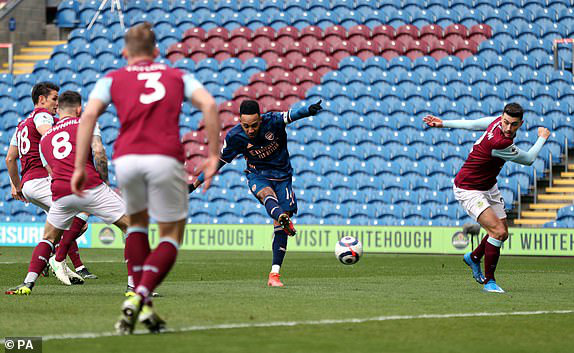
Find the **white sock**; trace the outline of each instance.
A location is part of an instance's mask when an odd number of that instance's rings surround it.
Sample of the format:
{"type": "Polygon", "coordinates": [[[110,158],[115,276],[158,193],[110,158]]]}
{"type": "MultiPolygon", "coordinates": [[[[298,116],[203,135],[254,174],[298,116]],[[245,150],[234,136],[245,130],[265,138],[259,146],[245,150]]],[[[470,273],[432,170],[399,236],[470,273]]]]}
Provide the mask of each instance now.
{"type": "Polygon", "coordinates": [[[272,273],[276,273],[278,274],[280,270],[280,265],[272,265],[271,272],[272,273]]]}
{"type": "Polygon", "coordinates": [[[76,272],[81,270],[85,268],[85,266],[83,265],[75,269],[76,272]]]}
{"type": "Polygon", "coordinates": [[[24,282],[27,283],[35,283],[36,279],[38,278],[38,274],[33,272],[29,272],[25,278],[24,282]]]}
{"type": "Polygon", "coordinates": [[[134,283],[133,276],[129,275],[128,278],[128,286],[133,288],[134,287],[134,283]]]}

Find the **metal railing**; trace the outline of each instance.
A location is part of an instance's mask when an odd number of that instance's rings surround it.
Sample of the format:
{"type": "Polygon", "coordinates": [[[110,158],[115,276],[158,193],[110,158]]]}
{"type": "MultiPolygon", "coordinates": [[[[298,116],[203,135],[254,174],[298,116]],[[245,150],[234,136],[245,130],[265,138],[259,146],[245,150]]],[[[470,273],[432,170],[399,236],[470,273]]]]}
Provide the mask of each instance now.
{"type": "Polygon", "coordinates": [[[518,214],[517,218],[520,219],[521,217],[521,192],[520,183],[517,183],[518,207],[518,214]]]}
{"type": "Polygon", "coordinates": [[[13,74],[14,65],[13,62],[14,58],[13,45],[12,43],[0,43],[0,49],[3,48],[8,49],[8,63],[9,67],[8,69],[11,75],[12,74],[13,74]]]}
{"type": "Polygon", "coordinates": [[[549,187],[552,187],[553,181],[553,161],[552,154],[553,153],[549,152],[549,187]]]}

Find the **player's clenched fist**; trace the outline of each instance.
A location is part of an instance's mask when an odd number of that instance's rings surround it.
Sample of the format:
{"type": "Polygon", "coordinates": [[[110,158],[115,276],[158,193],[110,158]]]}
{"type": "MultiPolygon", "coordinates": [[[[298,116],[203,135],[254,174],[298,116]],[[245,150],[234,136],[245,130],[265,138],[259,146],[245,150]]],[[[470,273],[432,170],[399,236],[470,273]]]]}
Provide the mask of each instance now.
{"type": "Polygon", "coordinates": [[[550,132],[549,129],[543,127],[539,127],[538,130],[538,136],[546,139],[550,136],[550,132]]]}
{"type": "Polygon", "coordinates": [[[428,115],[424,117],[423,120],[429,127],[443,127],[443,123],[442,119],[439,118],[431,115],[428,115]]]}

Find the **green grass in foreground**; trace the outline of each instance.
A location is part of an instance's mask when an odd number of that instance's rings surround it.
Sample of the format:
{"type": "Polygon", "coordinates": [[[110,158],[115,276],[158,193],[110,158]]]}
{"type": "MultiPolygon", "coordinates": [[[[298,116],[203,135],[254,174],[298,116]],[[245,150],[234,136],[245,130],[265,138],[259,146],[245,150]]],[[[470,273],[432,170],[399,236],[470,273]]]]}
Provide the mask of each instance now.
{"type": "MultiPolygon", "coordinates": [[[[177,265],[158,291],[165,296],[154,301],[158,312],[173,329],[202,325],[361,318],[392,315],[405,315],[552,310],[574,310],[574,258],[503,257],[499,263],[497,282],[509,293],[502,295],[482,293],[459,256],[392,255],[368,254],[355,266],[343,266],[329,253],[288,253],[282,273],[286,289],[266,288],[266,280],[272,254],[261,252],[197,252],[181,251],[177,265]]],[[[167,352],[335,352],[352,350],[362,352],[542,352],[571,352],[574,336],[574,314],[545,314],[533,316],[513,316],[402,320],[330,325],[307,325],[284,327],[221,329],[125,337],[53,340],[44,342],[44,352],[142,352],[163,350],[167,352]]],[[[42,336],[90,332],[94,333],[111,332],[122,302],[126,281],[123,251],[87,249],[81,252],[85,262],[101,279],[88,281],[84,286],[65,287],[52,278],[41,278],[31,297],[0,296],[0,338],[8,336],[42,336]]],[[[0,253],[0,289],[4,290],[22,282],[32,248],[1,248],[0,253]]]]}

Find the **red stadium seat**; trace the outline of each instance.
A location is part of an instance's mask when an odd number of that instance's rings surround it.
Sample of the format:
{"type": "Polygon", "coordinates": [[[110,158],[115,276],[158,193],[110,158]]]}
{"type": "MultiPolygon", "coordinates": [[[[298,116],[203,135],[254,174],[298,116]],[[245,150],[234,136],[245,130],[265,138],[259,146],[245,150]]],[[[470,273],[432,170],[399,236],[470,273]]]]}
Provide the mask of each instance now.
{"type": "Polygon", "coordinates": [[[321,39],[323,36],[323,32],[321,28],[317,26],[312,25],[310,26],[305,27],[300,31],[299,36],[299,41],[302,41],[303,38],[308,37],[316,38],[317,41],[321,39]]]}
{"type": "Polygon", "coordinates": [[[471,40],[466,40],[461,43],[456,44],[455,47],[454,51],[454,55],[459,57],[462,61],[463,60],[477,53],[477,49],[478,45],[477,43],[471,40]]]}
{"type": "Polygon", "coordinates": [[[271,27],[267,26],[265,26],[257,28],[253,34],[253,39],[255,39],[259,37],[263,37],[268,38],[269,41],[274,40],[276,34],[275,30],[271,27]]]}
{"type": "Polygon", "coordinates": [[[395,39],[396,33],[394,27],[387,25],[381,25],[374,27],[372,31],[372,39],[375,39],[381,37],[385,37],[392,40],[395,39]]]}
{"type": "Polygon", "coordinates": [[[354,36],[359,36],[368,39],[372,38],[371,37],[371,32],[370,28],[364,25],[356,25],[349,28],[347,35],[347,39],[351,40],[354,36]]]}
{"type": "Polygon", "coordinates": [[[277,101],[277,99],[269,96],[263,98],[258,100],[261,110],[262,114],[263,113],[270,111],[274,111],[274,105],[277,101]]]}
{"type": "Polygon", "coordinates": [[[307,68],[313,70],[314,70],[316,66],[316,62],[313,60],[307,57],[306,57],[302,59],[301,60],[292,62],[293,64],[293,69],[295,69],[301,67],[307,68]]]}
{"type": "Polygon", "coordinates": [[[258,99],[264,98],[269,96],[270,97],[279,98],[277,99],[282,99],[282,94],[276,87],[272,86],[269,86],[265,89],[260,91],[259,93],[259,97],[258,99]]]}
{"type": "Polygon", "coordinates": [[[205,42],[205,40],[198,37],[187,37],[183,42],[186,46],[192,50],[198,47],[205,42]]]}
{"type": "Polygon", "coordinates": [[[335,36],[340,38],[343,40],[347,38],[347,32],[344,26],[336,25],[335,26],[331,26],[326,28],[323,35],[323,40],[331,36],[335,36]]]}
{"type": "Polygon", "coordinates": [[[419,38],[425,40],[429,40],[429,38],[432,38],[443,39],[443,30],[441,26],[435,24],[431,24],[429,25],[423,26],[420,31],[420,35],[419,38]]]}
{"type": "Polygon", "coordinates": [[[419,37],[419,31],[417,27],[412,25],[405,25],[398,27],[396,31],[395,39],[400,40],[405,40],[405,38],[418,39],[419,37]]]}
{"type": "Polygon", "coordinates": [[[233,94],[233,98],[238,99],[256,99],[256,93],[252,86],[245,86],[238,88],[233,94]]]}
{"type": "Polygon", "coordinates": [[[230,37],[229,32],[226,28],[222,27],[214,27],[207,32],[207,38],[208,40],[215,37],[221,38],[225,41],[228,41],[230,37]]]}
{"type": "Polygon", "coordinates": [[[182,143],[184,144],[192,142],[196,143],[201,144],[207,143],[207,139],[205,135],[202,131],[192,131],[185,133],[182,137],[182,143]]]}
{"type": "Polygon", "coordinates": [[[294,74],[298,81],[300,81],[301,77],[305,77],[310,73],[314,72],[313,68],[306,67],[302,66],[297,66],[299,67],[296,67],[292,70],[293,76],[294,74]]]}
{"type": "Polygon", "coordinates": [[[190,50],[188,46],[183,43],[177,43],[172,45],[168,48],[166,57],[173,63],[174,62],[189,56],[190,54],[190,50]]]}
{"type": "Polygon", "coordinates": [[[324,41],[328,46],[332,48],[335,47],[340,47],[342,42],[346,39],[333,35],[332,35],[325,38],[324,41]]]}
{"type": "Polygon", "coordinates": [[[469,36],[467,37],[477,43],[480,43],[485,40],[490,38],[492,35],[492,30],[490,26],[486,24],[479,24],[472,26],[469,31],[469,36]]]}
{"type": "Polygon", "coordinates": [[[198,62],[209,57],[211,53],[211,48],[210,48],[204,43],[203,42],[200,46],[192,49],[190,54],[189,57],[197,63],[198,62]]]}
{"type": "Polygon", "coordinates": [[[284,99],[285,99],[288,97],[295,97],[299,99],[304,99],[305,97],[305,91],[304,91],[298,86],[292,86],[289,90],[285,91],[282,91],[284,99]]]}
{"type": "Polygon", "coordinates": [[[329,54],[325,52],[323,48],[315,48],[311,50],[310,51],[308,57],[312,59],[315,62],[320,62],[324,60],[329,57],[329,54]]]}
{"type": "Polygon", "coordinates": [[[378,42],[368,40],[370,41],[368,41],[362,45],[356,47],[355,55],[359,57],[360,59],[364,61],[369,58],[373,56],[379,56],[381,52],[381,47],[378,42]]]}
{"type": "Polygon", "coordinates": [[[450,41],[444,40],[429,40],[429,55],[438,61],[442,58],[450,55],[454,53],[454,45],[450,41]]]}
{"type": "Polygon", "coordinates": [[[188,29],[184,32],[183,39],[184,41],[189,38],[197,38],[203,41],[205,40],[207,36],[205,30],[201,28],[195,27],[193,27],[188,29]]]}
{"type": "Polygon", "coordinates": [[[290,84],[291,85],[295,85],[298,81],[298,79],[296,75],[291,71],[285,71],[279,75],[275,76],[275,84],[286,83],[290,84]]]}
{"type": "Polygon", "coordinates": [[[351,46],[351,51],[355,51],[353,50],[355,49],[366,44],[366,43],[371,40],[367,37],[365,37],[356,35],[354,36],[353,36],[349,39],[345,41],[349,44],[346,44],[351,46]]]}
{"type": "Polygon", "coordinates": [[[237,51],[234,46],[233,46],[229,43],[224,43],[223,47],[221,49],[215,50],[214,49],[213,56],[214,58],[220,62],[236,56],[237,52],[237,51]]]}
{"type": "Polygon", "coordinates": [[[273,39],[263,36],[257,36],[259,37],[255,37],[252,41],[253,45],[259,50],[260,50],[267,47],[269,44],[269,43],[273,42],[273,39]]]}
{"type": "Polygon", "coordinates": [[[267,73],[265,72],[260,72],[260,73],[253,75],[250,80],[250,83],[262,82],[268,85],[272,85],[274,81],[273,77],[267,73]]]}
{"type": "Polygon", "coordinates": [[[245,46],[247,46],[248,43],[251,44],[249,39],[248,39],[244,37],[236,36],[238,37],[232,37],[229,42],[230,43],[236,48],[241,48],[245,46]]]}
{"type": "Polygon", "coordinates": [[[184,147],[185,155],[186,159],[190,159],[198,156],[205,157],[207,156],[208,149],[207,148],[207,144],[196,142],[198,141],[189,141],[191,142],[184,143],[184,147]]]}
{"type": "Polygon", "coordinates": [[[468,31],[467,27],[461,24],[452,24],[445,28],[444,33],[444,39],[451,41],[454,39],[452,38],[458,37],[463,39],[467,39],[468,37],[468,31]]]}
{"type": "Polygon", "coordinates": [[[255,47],[254,47],[253,43],[248,43],[247,45],[242,47],[237,47],[239,48],[237,54],[237,56],[240,60],[245,61],[251,58],[253,58],[257,56],[257,52],[255,47]]]}
{"type": "Polygon", "coordinates": [[[297,38],[286,36],[281,36],[276,39],[276,42],[280,44],[284,47],[290,46],[298,40],[297,38]]]}
{"type": "Polygon", "coordinates": [[[230,39],[239,38],[244,38],[248,40],[252,40],[253,34],[252,30],[247,27],[239,27],[234,29],[230,32],[229,37],[230,39]]]}
{"type": "Polygon", "coordinates": [[[269,71],[270,69],[277,68],[286,69],[288,70],[292,68],[292,63],[288,59],[281,57],[278,58],[274,60],[267,61],[267,70],[269,71]]]}
{"type": "Polygon", "coordinates": [[[289,60],[293,62],[294,62],[298,61],[302,59],[306,56],[306,52],[304,46],[303,48],[299,42],[295,42],[290,45],[285,47],[285,51],[284,56],[289,60]]]}
{"type": "Polygon", "coordinates": [[[298,76],[300,84],[307,83],[305,82],[310,82],[314,84],[319,84],[321,79],[319,75],[318,75],[314,72],[309,72],[305,74],[298,76]]]}
{"type": "Polygon", "coordinates": [[[232,101],[228,101],[224,103],[219,106],[219,113],[228,112],[235,114],[238,114],[239,112],[240,103],[239,100],[234,100],[232,101]]]}
{"type": "Polygon", "coordinates": [[[405,55],[414,61],[417,58],[428,55],[430,49],[429,45],[426,41],[422,40],[416,40],[405,44],[406,48],[405,55]]]}
{"type": "Polygon", "coordinates": [[[405,51],[405,46],[403,42],[395,40],[386,43],[386,45],[381,47],[381,56],[385,58],[388,61],[393,58],[397,56],[401,56],[404,55],[405,51]]]}
{"type": "Polygon", "coordinates": [[[185,170],[188,175],[188,184],[191,184],[191,181],[195,180],[196,176],[199,171],[198,167],[199,168],[203,162],[205,158],[204,156],[197,155],[193,157],[186,160],[184,166],[185,170]]]}
{"type": "Polygon", "coordinates": [[[214,49],[218,49],[222,47],[227,41],[222,37],[209,37],[206,41],[205,43],[210,47],[214,49]]]}
{"type": "Polygon", "coordinates": [[[331,55],[335,60],[339,61],[344,58],[351,55],[355,52],[355,50],[352,44],[347,42],[348,41],[343,41],[341,47],[337,48],[333,48],[331,55]]]}
{"type": "Polygon", "coordinates": [[[258,55],[260,57],[267,62],[267,61],[276,60],[283,55],[282,53],[274,51],[274,50],[268,48],[260,51],[258,55]]]}
{"type": "Polygon", "coordinates": [[[326,59],[318,63],[317,63],[315,72],[319,75],[322,76],[326,73],[335,70],[337,70],[338,66],[338,61],[332,58],[326,58],[326,59]]]}
{"type": "Polygon", "coordinates": [[[320,40],[315,37],[311,36],[305,36],[299,39],[299,43],[305,48],[309,48],[314,47],[318,42],[320,40]]]}
{"type": "Polygon", "coordinates": [[[293,26],[287,26],[279,29],[276,34],[276,38],[278,39],[283,37],[287,37],[291,38],[296,39],[299,37],[299,33],[297,28],[293,26]]]}

